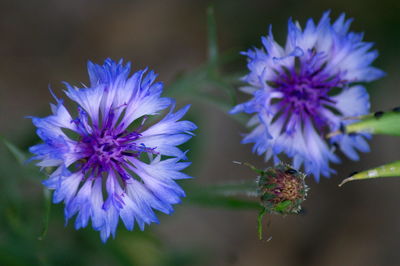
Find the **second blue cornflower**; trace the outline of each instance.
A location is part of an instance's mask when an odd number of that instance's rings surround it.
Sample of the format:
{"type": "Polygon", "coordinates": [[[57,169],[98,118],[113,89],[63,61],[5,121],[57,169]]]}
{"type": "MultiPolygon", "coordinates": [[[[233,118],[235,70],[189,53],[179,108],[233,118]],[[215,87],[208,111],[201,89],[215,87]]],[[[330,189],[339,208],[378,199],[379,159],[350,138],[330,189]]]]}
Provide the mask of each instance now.
{"type": "Polygon", "coordinates": [[[289,20],[287,41],[283,48],[274,39],[271,29],[268,36],[262,38],[263,48],[250,50],[244,53],[248,58],[249,72],[243,79],[248,85],[241,90],[253,96],[250,100],[235,107],[230,113],[243,113],[255,114],[248,123],[253,130],[243,138],[243,143],[254,143],[254,150],[258,155],[265,154],[266,161],[273,157],[276,165],[280,160],[279,155],[284,154],[293,159],[293,167],[298,168],[303,164],[306,172],[314,175],[315,179],[319,180],[320,175],[329,176],[335,171],[329,167],[330,162],[340,162],[334,151],[335,147],[339,147],[347,156],[355,160],[359,159],[356,149],[365,152],[369,150],[365,134],[336,136],[328,142],[324,137],[328,132],[337,130],[344,126],[343,118],[368,114],[370,105],[368,93],[360,83],[374,80],[383,76],[383,71],[370,66],[379,53],[371,49],[372,43],[362,42],[363,34],[348,31],[352,21],[341,15],[334,23],[330,22],[328,11],[316,25],[311,18],[303,30],[297,22],[289,20]]]}

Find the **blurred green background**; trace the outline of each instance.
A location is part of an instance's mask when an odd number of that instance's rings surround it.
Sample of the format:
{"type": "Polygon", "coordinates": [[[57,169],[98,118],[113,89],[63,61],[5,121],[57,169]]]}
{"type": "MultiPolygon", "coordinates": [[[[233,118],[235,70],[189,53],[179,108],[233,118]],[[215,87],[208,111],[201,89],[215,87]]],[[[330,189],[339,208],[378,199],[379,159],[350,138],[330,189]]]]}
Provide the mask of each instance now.
{"type": "MultiPolygon", "coordinates": [[[[52,205],[47,235],[41,240],[47,206],[41,183],[44,174],[32,169],[32,165],[20,165],[4,145],[0,145],[0,265],[269,265],[273,266],[310,265],[400,265],[400,227],[400,179],[392,178],[351,183],[339,189],[336,185],[352,171],[374,167],[400,158],[400,138],[375,136],[371,142],[372,153],[361,155],[361,161],[353,162],[344,158],[344,163],[335,167],[339,173],[330,179],[322,179],[318,185],[310,178],[308,182],[311,187],[310,195],[305,203],[305,212],[298,216],[268,216],[269,226],[264,228],[266,235],[273,238],[268,242],[257,239],[256,210],[234,210],[196,206],[184,200],[172,216],[159,214],[161,225],[153,225],[144,232],[128,232],[120,225],[116,239],[102,245],[98,233],[89,228],[78,231],[73,230],[73,222],[64,227],[63,204],[52,205]]],[[[43,116],[50,114],[49,104],[52,100],[48,88],[49,84],[58,95],[62,95],[61,80],[74,84],[87,83],[86,62],[90,60],[100,63],[107,57],[132,61],[134,70],[148,66],[155,70],[168,89],[175,79],[186,72],[194,70],[206,61],[207,33],[205,11],[210,2],[177,0],[163,1],[88,1],[44,1],[0,0],[0,134],[24,150],[38,141],[28,115],[43,116]]],[[[290,16],[304,24],[308,16],[318,20],[324,11],[330,9],[334,18],[342,12],[355,19],[351,30],[365,32],[365,40],[374,42],[381,55],[374,64],[388,73],[385,78],[368,85],[373,110],[385,110],[400,104],[400,2],[391,0],[270,1],[214,1],[220,51],[235,54],[252,46],[261,47],[260,36],[266,34],[268,25],[272,24],[276,39],[281,43],[285,40],[287,20],[290,16]]],[[[188,157],[194,162],[188,171],[197,178],[180,183],[203,185],[219,184],[234,180],[254,180],[254,174],[246,168],[232,164],[233,160],[250,162],[261,168],[269,166],[251,152],[251,146],[239,144],[244,128],[213,105],[178,97],[179,105],[193,103],[189,116],[200,126],[188,157]]],[[[226,66],[225,71],[246,71],[246,62],[243,56],[226,66]]]]}

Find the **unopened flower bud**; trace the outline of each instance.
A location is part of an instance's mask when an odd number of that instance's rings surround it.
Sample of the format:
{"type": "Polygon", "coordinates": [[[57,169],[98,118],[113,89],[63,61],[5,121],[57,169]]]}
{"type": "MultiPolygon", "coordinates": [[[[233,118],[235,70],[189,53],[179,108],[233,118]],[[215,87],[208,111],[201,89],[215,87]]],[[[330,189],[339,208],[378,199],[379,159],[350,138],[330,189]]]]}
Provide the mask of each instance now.
{"type": "Polygon", "coordinates": [[[305,179],[306,175],[294,169],[289,165],[282,163],[276,166],[268,168],[262,172],[257,181],[258,189],[258,195],[260,196],[261,202],[267,213],[290,214],[297,213],[300,211],[302,202],[305,200],[307,194],[308,188],[305,183],[305,179]]]}

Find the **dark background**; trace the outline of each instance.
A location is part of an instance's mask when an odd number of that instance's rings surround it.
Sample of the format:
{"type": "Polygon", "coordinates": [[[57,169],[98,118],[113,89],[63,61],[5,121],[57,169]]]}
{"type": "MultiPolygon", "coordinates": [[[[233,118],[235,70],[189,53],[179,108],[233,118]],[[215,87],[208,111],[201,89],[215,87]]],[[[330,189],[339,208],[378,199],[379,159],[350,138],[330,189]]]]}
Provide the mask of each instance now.
{"type": "MultiPolygon", "coordinates": [[[[1,206],[0,251],[0,264],[5,265],[279,265],[400,265],[400,232],[399,195],[400,179],[392,178],[350,183],[339,189],[336,185],[352,171],[374,167],[400,158],[400,139],[376,135],[371,142],[372,152],[361,156],[361,161],[353,162],[343,157],[344,163],[335,167],[339,173],[330,179],[322,179],[319,184],[310,178],[307,183],[312,187],[305,205],[305,213],[297,216],[266,216],[271,225],[264,228],[266,236],[273,236],[270,242],[257,240],[256,211],[208,208],[182,203],[171,217],[159,213],[161,225],[153,225],[144,233],[127,231],[120,226],[116,240],[109,240],[106,245],[101,244],[99,236],[90,227],[76,233],[71,222],[67,227],[63,227],[62,204],[52,206],[48,233],[44,240],[36,240],[41,231],[44,212],[42,189],[39,180],[44,176],[33,176],[15,162],[3,147],[0,151],[1,206]]],[[[159,74],[159,80],[166,82],[166,89],[178,75],[196,68],[206,60],[206,9],[210,2],[177,0],[163,1],[44,1],[0,0],[0,134],[24,149],[37,141],[28,115],[44,116],[50,113],[48,103],[52,101],[48,86],[61,96],[62,80],[74,84],[87,83],[86,61],[90,60],[100,63],[107,57],[132,61],[134,70],[149,66],[159,74]]],[[[374,64],[387,72],[387,76],[367,86],[371,96],[372,110],[386,110],[400,104],[400,2],[386,0],[284,1],[272,0],[266,1],[214,1],[218,32],[219,47],[222,52],[238,52],[254,46],[261,47],[260,36],[266,34],[268,25],[272,24],[276,39],[282,44],[285,39],[287,20],[292,17],[304,25],[307,18],[319,19],[324,11],[330,9],[334,19],[342,12],[355,19],[350,30],[366,32],[365,40],[374,42],[381,55],[374,64]]],[[[252,162],[261,168],[268,165],[251,152],[251,145],[240,145],[240,133],[247,131],[227,115],[212,105],[194,101],[189,115],[199,126],[194,147],[188,156],[194,161],[188,172],[197,178],[184,182],[208,185],[234,180],[249,180],[255,178],[253,173],[246,168],[232,164],[233,160],[252,162]]],[[[227,68],[244,71],[246,66],[245,57],[240,57],[227,68]]],[[[190,101],[182,99],[180,105],[190,101]]]]}

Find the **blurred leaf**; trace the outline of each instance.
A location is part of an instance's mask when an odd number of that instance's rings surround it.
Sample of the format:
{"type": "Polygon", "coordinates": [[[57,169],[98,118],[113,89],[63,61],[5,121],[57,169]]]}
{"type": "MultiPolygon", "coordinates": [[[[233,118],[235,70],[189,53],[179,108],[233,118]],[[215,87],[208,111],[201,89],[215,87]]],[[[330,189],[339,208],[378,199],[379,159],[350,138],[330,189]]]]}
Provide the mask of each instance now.
{"type": "MultiPolygon", "coordinates": [[[[221,100],[208,94],[202,93],[193,93],[193,96],[196,96],[196,99],[203,102],[210,104],[211,104],[217,107],[226,114],[229,115],[229,111],[231,110],[233,106],[224,101],[221,100]]],[[[245,114],[237,114],[235,115],[230,115],[229,117],[235,120],[241,124],[245,126],[247,124],[248,118],[245,114]]]]}
{"type": "Polygon", "coordinates": [[[166,266],[195,266],[210,265],[210,256],[207,256],[206,252],[204,250],[189,246],[189,249],[186,245],[185,249],[175,250],[169,250],[168,253],[166,260],[163,265],[166,266]]]}
{"type": "MultiPolygon", "coordinates": [[[[166,91],[166,95],[174,97],[189,97],[192,99],[198,99],[213,104],[225,112],[227,112],[233,108],[236,104],[237,99],[236,94],[235,85],[243,74],[241,73],[235,73],[232,75],[221,75],[219,71],[219,67],[225,64],[237,59],[239,54],[236,50],[235,53],[224,53],[221,57],[218,51],[217,30],[214,11],[214,8],[211,6],[207,8],[207,22],[208,52],[208,62],[194,70],[189,72],[182,73],[176,77],[175,81],[169,87],[166,91]],[[220,92],[224,93],[222,96],[220,92]]],[[[231,116],[243,124],[244,120],[242,116],[231,116]]]]}
{"type": "Polygon", "coordinates": [[[343,180],[339,185],[340,186],[348,182],[356,180],[371,179],[371,178],[392,177],[400,177],[400,161],[396,161],[396,162],[391,163],[375,168],[371,169],[361,172],[352,174],[351,176],[343,180]]]}
{"type": "Polygon", "coordinates": [[[2,137],[0,137],[0,138],[8,149],[12,154],[18,162],[19,164],[23,165],[26,160],[28,156],[28,155],[21,150],[15,145],[4,138],[2,137]]]}
{"type": "Polygon", "coordinates": [[[22,225],[18,215],[16,212],[17,211],[13,208],[7,208],[4,214],[7,219],[9,225],[11,229],[18,233],[19,232],[21,232],[22,225]]]}
{"type": "Polygon", "coordinates": [[[247,200],[229,196],[206,195],[191,195],[188,199],[189,203],[207,206],[214,207],[219,207],[237,209],[258,209],[260,206],[260,204],[254,201],[247,200]]]}
{"type": "Polygon", "coordinates": [[[208,59],[210,64],[214,66],[217,64],[218,60],[218,53],[217,34],[217,30],[215,18],[214,10],[213,6],[209,6],[207,9],[207,23],[208,43],[208,59]]]}
{"type": "Polygon", "coordinates": [[[165,256],[162,244],[157,238],[151,236],[145,232],[137,232],[131,233],[127,234],[120,234],[117,242],[115,243],[116,251],[120,257],[125,259],[127,265],[162,265],[162,260],[163,262],[165,256]]]}
{"type": "Polygon", "coordinates": [[[51,207],[51,192],[46,188],[43,189],[44,201],[44,208],[45,214],[43,218],[43,229],[41,234],[38,238],[38,240],[43,240],[47,234],[49,222],[51,207]]]}
{"type": "MultiPolygon", "coordinates": [[[[354,119],[360,119],[360,121],[346,125],[342,133],[338,131],[329,134],[328,137],[344,133],[352,133],[365,132],[373,134],[383,134],[387,135],[400,136],[400,113],[397,107],[393,111],[387,112],[377,112],[364,116],[358,117],[354,117],[354,119]]],[[[353,119],[352,117],[348,119],[353,119]]]]}
{"type": "Polygon", "coordinates": [[[214,207],[223,207],[237,209],[260,209],[260,206],[259,202],[255,201],[253,197],[256,197],[256,186],[254,182],[248,183],[242,183],[236,183],[220,185],[216,186],[204,187],[192,187],[186,189],[188,196],[188,202],[190,203],[214,207]]]}

